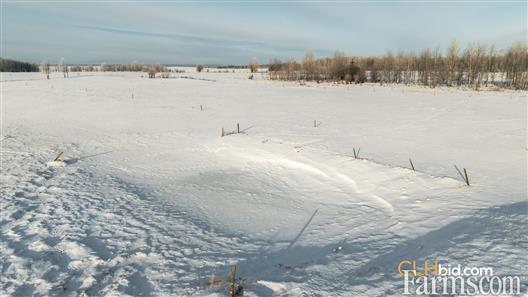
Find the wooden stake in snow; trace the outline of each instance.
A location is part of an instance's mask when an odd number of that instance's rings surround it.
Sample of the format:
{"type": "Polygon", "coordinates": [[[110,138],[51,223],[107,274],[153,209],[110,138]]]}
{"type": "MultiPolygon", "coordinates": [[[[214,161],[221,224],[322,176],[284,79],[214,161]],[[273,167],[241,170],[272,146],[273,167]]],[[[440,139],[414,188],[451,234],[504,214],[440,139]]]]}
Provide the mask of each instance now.
{"type": "Polygon", "coordinates": [[[467,186],[470,186],[470,184],[466,168],[463,168],[464,172],[465,179],[467,186]]]}
{"type": "Polygon", "coordinates": [[[237,268],[236,265],[232,265],[230,274],[229,275],[229,286],[228,297],[235,297],[235,280],[236,272],[237,268]]]}
{"type": "Polygon", "coordinates": [[[225,280],[221,279],[216,279],[216,276],[214,270],[211,275],[211,277],[209,281],[209,285],[212,286],[219,285],[223,285],[225,284],[225,280]]]}
{"type": "Polygon", "coordinates": [[[415,171],[415,168],[411,159],[409,157],[409,160],[412,170],[415,171]]]}
{"type": "Polygon", "coordinates": [[[56,162],[60,161],[60,158],[63,154],[63,152],[60,152],[53,161],[56,162]]]}
{"type": "Polygon", "coordinates": [[[237,125],[237,133],[240,133],[240,126],[238,122],[237,125]]]}
{"type": "Polygon", "coordinates": [[[455,168],[466,184],[468,186],[470,186],[470,184],[466,168],[463,168],[463,172],[465,173],[462,173],[459,168],[455,165],[454,166],[455,168]]]}
{"type": "Polygon", "coordinates": [[[200,106],[200,110],[203,111],[203,108],[201,104],[200,106]]]}
{"type": "Polygon", "coordinates": [[[211,277],[209,281],[209,285],[212,286],[215,284],[215,272],[213,271],[211,275],[211,277]]]}
{"type": "Polygon", "coordinates": [[[357,153],[354,147],[353,149],[354,157],[356,159],[360,158],[359,157],[360,148],[359,147],[357,153]]]}
{"type": "Polygon", "coordinates": [[[314,120],[314,127],[317,127],[316,122],[316,120],[314,120]]]}
{"type": "Polygon", "coordinates": [[[225,136],[224,129],[225,128],[222,128],[221,137],[224,137],[225,136]]]}

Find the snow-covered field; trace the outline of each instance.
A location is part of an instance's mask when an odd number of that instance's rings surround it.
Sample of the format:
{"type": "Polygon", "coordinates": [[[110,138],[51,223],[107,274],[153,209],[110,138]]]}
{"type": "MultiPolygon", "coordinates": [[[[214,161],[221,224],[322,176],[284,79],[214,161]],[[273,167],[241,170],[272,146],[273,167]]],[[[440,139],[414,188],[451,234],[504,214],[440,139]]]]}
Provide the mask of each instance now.
{"type": "Polygon", "coordinates": [[[261,73],[248,81],[248,73],[196,73],[189,71],[173,75],[199,78],[146,79],[139,73],[71,73],[69,80],[56,73],[49,81],[41,74],[2,74],[2,116],[0,198],[0,296],[178,296],[225,295],[226,287],[207,285],[213,271],[218,279],[225,278],[234,263],[246,296],[401,296],[402,279],[395,269],[400,260],[438,259],[466,266],[489,266],[501,274],[527,275],[528,262],[526,92],[478,92],[449,89],[364,85],[300,84],[265,80],[261,73]],[[454,166],[467,169],[471,186],[466,186],[454,166]],[[241,133],[220,137],[222,128],[230,133],[239,122],[241,133]],[[50,162],[63,150],[62,162],[50,162]],[[410,170],[409,157],[417,170],[410,170]],[[359,159],[354,159],[354,149],[359,152],[359,159]]]}

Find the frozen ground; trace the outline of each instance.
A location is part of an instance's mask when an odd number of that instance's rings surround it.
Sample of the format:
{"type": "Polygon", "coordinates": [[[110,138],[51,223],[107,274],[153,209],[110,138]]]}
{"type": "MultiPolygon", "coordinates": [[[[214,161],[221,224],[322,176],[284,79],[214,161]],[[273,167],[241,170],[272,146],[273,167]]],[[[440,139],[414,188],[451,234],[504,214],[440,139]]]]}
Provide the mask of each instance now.
{"type": "Polygon", "coordinates": [[[200,78],[145,79],[137,73],[73,73],[68,80],[57,75],[45,81],[42,74],[2,74],[2,117],[0,195],[0,296],[128,296],[225,295],[225,287],[206,285],[212,273],[223,279],[235,262],[247,296],[401,296],[402,281],[394,269],[401,259],[439,259],[466,266],[492,266],[499,274],[527,274],[528,250],[526,147],[526,92],[487,92],[366,85],[358,86],[307,85],[265,81],[259,73],[254,80],[247,80],[248,73],[187,73],[173,75],[200,78]],[[465,186],[453,165],[467,168],[472,187],[465,186]],[[242,133],[220,138],[222,126],[226,132],[235,130],[238,122],[242,133]],[[49,162],[62,150],[64,162],[49,162]],[[418,172],[408,169],[411,157],[418,172]],[[353,148],[359,151],[360,159],[353,159],[353,148]]]}

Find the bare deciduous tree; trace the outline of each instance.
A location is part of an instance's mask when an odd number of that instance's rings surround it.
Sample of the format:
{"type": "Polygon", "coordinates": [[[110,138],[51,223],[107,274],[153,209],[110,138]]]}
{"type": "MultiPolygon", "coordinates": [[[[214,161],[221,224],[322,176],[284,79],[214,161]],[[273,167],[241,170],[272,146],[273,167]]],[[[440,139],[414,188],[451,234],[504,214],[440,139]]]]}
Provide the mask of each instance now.
{"type": "Polygon", "coordinates": [[[250,61],[248,68],[249,66],[250,71],[252,72],[250,73],[254,73],[258,72],[259,65],[257,60],[258,59],[254,58],[250,61]]]}
{"type": "Polygon", "coordinates": [[[324,80],[329,81],[360,82],[364,81],[384,83],[391,83],[418,84],[432,87],[443,86],[464,86],[477,90],[484,85],[520,89],[528,89],[528,47],[526,43],[516,43],[503,52],[497,52],[494,46],[487,46],[480,44],[468,45],[460,56],[460,49],[454,39],[448,48],[444,57],[439,47],[431,49],[423,49],[419,54],[398,52],[396,56],[389,52],[385,56],[367,57],[346,57],[343,52],[338,52],[332,57],[316,59],[308,52],[299,64],[291,59],[284,63],[277,59],[270,61],[269,68],[270,79],[299,80],[324,80]]]}
{"type": "Polygon", "coordinates": [[[460,81],[459,81],[457,73],[459,69],[459,51],[458,46],[456,40],[452,40],[452,41],[447,51],[447,54],[445,60],[447,76],[446,82],[448,86],[453,86],[454,84],[458,85],[460,81]]]}
{"type": "Polygon", "coordinates": [[[41,66],[43,73],[45,73],[48,80],[50,79],[50,60],[48,59],[44,61],[41,66]]]}
{"type": "MultiPolygon", "coordinates": [[[[316,79],[316,74],[318,71],[318,64],[314,57],[315,56],[311,53],[306,53],[301,63],[301,67],[303,74],[304,79],[307,80],[311,80],[316,79]]],[[[318,76],[317,79],[319,78],[318,76]]]]}

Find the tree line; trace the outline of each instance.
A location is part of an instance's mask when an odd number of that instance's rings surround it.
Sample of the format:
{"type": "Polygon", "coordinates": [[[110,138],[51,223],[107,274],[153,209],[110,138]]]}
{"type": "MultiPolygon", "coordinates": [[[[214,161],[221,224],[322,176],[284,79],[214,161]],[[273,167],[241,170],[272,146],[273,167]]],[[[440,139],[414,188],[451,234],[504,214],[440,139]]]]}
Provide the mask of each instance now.
{"type": "Polygon", "coordinates": [[[497,51],[493,45],[471,44],[462,51],[454,40],[443,54],[439,47],[432,49],[425,49],[417,54],[412,52],[406,53],[401,51],[396,54],[389,52],[383,56],[363,57],[352,57],[338,51],[331,57],[316,59],[313,54],[307,53],[300,62],[290,59],[284,62],[278,59],[272,59],[268,66],[269,74],[271,79],[286,80],[328,81],[340,81],[348,83],[359,83],[368,82],[377,83],[415,84],[433,87],[440,86],[466,86],[477,90],[483,86],[494,86],[515,89],[528,89],[528,46],[524,43],[517,43],[502,51],[497,51]]]}
{"type": "Polygon", "coordinates": [[[1,58],[0,59],[0,72],[38,72],[40,67],[36,64],[18,61],[9,59],[1,58]]]}

